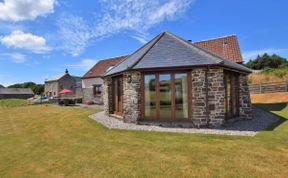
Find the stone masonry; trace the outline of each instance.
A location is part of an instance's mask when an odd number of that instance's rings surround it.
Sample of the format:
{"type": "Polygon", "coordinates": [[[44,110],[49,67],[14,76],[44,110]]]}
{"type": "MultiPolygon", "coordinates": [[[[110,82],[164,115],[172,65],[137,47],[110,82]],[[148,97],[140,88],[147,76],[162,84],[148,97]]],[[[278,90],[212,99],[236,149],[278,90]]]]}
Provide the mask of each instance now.
{"type": "Polygon", "coordinates": [[[123,112],[124,110],[123,116],[124,122],[131,123],[136,123],[140,118],[141,94],[140,90],[141,84],[141,73],[139,72],[127,72],[123,74],[123,92],[124,90],[123,97],[123,112]],[[130,75],[132,80],[130,84],[128,81],[128,77],[129,77],[130,75]]]}
{"type": "Polygon", "coordinates": [[[239,102],[240,108],[240,112],[239,114],[241,119],[251,119],[253,118],[252,113],[252,109],[250,96],[248,82],[248,76],[243,74],[240,74],[239,79],[240,87],[239,102]]]}
{"type": "MultiPolygon", "coordinates": [[[[207,127],[214,128],[223,125],[225,121],[225,100],[224,73],[224,69],[220,67],[206,68],[196,68],[191,71],[192,93],[192,121],[194,126],[199,128],[202,127],[207,127]]],[[[140,90],[141,84],[141,72],[129,71],[122,74],[123,78],[123,121],[129,123],[136,123],[140,120],[141,114],[141,94],[140,90]],[[130,75],[132,79],[131,82],[127,82],[130,75]]],[[[240,112],[239,114],[241,119],[252,119],[252,113],[251,104],[248,86],[247,75],[245,74],[239,74],[240,89],[239,94],[240,94],[239,98],[240,112]]],[[[112,86],[111,88],[112,81],[111,77],[105,77],[103,89],[103,98],[105,111],[105,115],[112,114],[112,86]]]]}
{"type": "Polygon", "coordinates": [[[224,80],[223,82],[224,74],[222,68],[210,68],[212,69],[204,68],[199,68],[192,70],[192,121],[196,127],[218,127],[224,123],[225,116],[224,109],[224,99],[225,95],[224,86],[224,80]],[[206,97],[208,93],[208,98],[206,97]]]}
{"type": "Polygon", "coordinates": [[[110,77],[106,77],[103,84],[103,98],[104,110],[106,115],[112,114],[113,107],[112,104],[112,78],[110,77]]]}

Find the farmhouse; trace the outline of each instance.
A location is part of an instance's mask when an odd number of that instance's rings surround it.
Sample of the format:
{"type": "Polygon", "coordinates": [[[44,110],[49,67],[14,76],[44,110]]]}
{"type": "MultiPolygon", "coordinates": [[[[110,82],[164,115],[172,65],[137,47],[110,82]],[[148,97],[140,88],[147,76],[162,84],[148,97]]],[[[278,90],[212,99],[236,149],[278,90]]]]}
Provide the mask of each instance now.
{"type": "Polygon", "coordinates": [[[236,62],[241,63],[242,59],[236,36],[232,35],[234,40],[230,41],[232,37],[220,39],[220,48],[207,45],[205,41],[195,43],[183,39],[169,32],[163,32],[150,41],[119,63],[105,74],[104,78],[103,95],[105,114],[123,119],[123,122],[133,123],[166,124],[179,126],[200,127],[219,127],[229,120],[242,119],[252,119],[252,113],[247,80],[247,76],[251,71],[242,65],[236,62]]]}
{"type": "Polygon", "coordinates": [[[80,77],[72,76],[69,73],[67,69],[66,69],[64,73],[62,74],[57,75],[50,78],[45,81],[45,90],[44,92],[46,97],[59,97],[59,92],[64,89],[72,89],[74,92],[80,93],[79,95],[82,95],[81,90],[82,86],[81,85],[81,81],[80,77]],[[77,89],[79,89],[79,92],[78,91],[77,89]]]}
{"type": "Polygon", "coordinates": [[[0,99],[27,99],[33,97],[34,95],[33,91],[29,88],[0,88],[0,99]]]}
{"type": "Polygon", "coordinates": [[[108,59],[104,59],[99,61],[86,73],[84,75],[81,79],[82,81],[83,101],[85,103],[88,101],[92,101],[97,104],[103,104],[102,90],[103,80],[102,78],[105,73],[111,69],[118,63],[122,60],[128,56],[119,56],[117,57],[110,58],[108,59]]]}

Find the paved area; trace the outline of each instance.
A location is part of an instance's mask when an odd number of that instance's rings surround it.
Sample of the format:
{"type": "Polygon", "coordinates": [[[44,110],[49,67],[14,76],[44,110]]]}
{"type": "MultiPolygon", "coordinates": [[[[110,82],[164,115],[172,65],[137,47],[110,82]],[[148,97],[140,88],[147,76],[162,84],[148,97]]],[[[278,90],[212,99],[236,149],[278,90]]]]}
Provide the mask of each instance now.
{"type": "Polygon", "coordinates": [[[253,109],[254,119],[250,120],[242,121],[238,121],[224,125],[222,129],[208,129],[186,128],[164,127],[160,126],[146,125],[140,125],[128,123],[124,123],[124,122],[118,119],[104,115],[104,112],[101,112],[88,116],[92,119],[103,125],[108,128],[113,129],[135,130],[148,131],[167,132],[190,133],[211,134],[226,135],[249,136],[254,136],[260,131],[266,128],[272,124],[278,122],[280,118],[268,112],[262,110],[258,108],[254,107],[253,109]]]}

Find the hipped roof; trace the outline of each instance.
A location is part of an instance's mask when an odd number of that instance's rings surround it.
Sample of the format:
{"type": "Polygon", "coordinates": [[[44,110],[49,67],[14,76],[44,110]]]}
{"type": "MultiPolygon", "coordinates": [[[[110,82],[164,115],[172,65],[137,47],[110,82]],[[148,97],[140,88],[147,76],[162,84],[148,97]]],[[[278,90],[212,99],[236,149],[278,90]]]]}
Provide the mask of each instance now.
{"type": "Polygon", "coordinates": [[[217,55],[205,49],[183,39],[169,32],[163,32],[157,36],[143,46],[125,59],[105,74],[105,76],[114,75],[123,72],[127,70],[138,70],[145,69],[162,68],[181,67],[204,66],[220,65],[229,68],[249,73],[252,71],[244,66],[236,63],[230,60],[223,57],[217,55]]]}

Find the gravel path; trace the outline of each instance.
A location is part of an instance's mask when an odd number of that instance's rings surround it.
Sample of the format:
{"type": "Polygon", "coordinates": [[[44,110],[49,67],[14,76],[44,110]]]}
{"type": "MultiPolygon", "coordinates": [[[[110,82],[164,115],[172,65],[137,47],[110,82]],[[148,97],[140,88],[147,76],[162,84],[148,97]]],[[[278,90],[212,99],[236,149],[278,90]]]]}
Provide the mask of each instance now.
{"type": "Polygon", "coordinates": [[[92,119],[103,125],[108,128],[112,129],[135,130],[149,131],[166,132],[190,133],[212,134],[225,135],[250,136],[254,136],[260,131],[266,128],[270,125],[279,121],[280,118],[272,114],[262,110],[254,106],[253,109],[254,119],[245,121],[239,121],[231,123],[226,124],[220,129],[208,129],[186,128],[180,128],[166,127],[146,125],[140,125],[128,123],[124,123],[124,122],[118,119],[104,115],[104,112],[101,112],[88,116],[92,119]]]}

